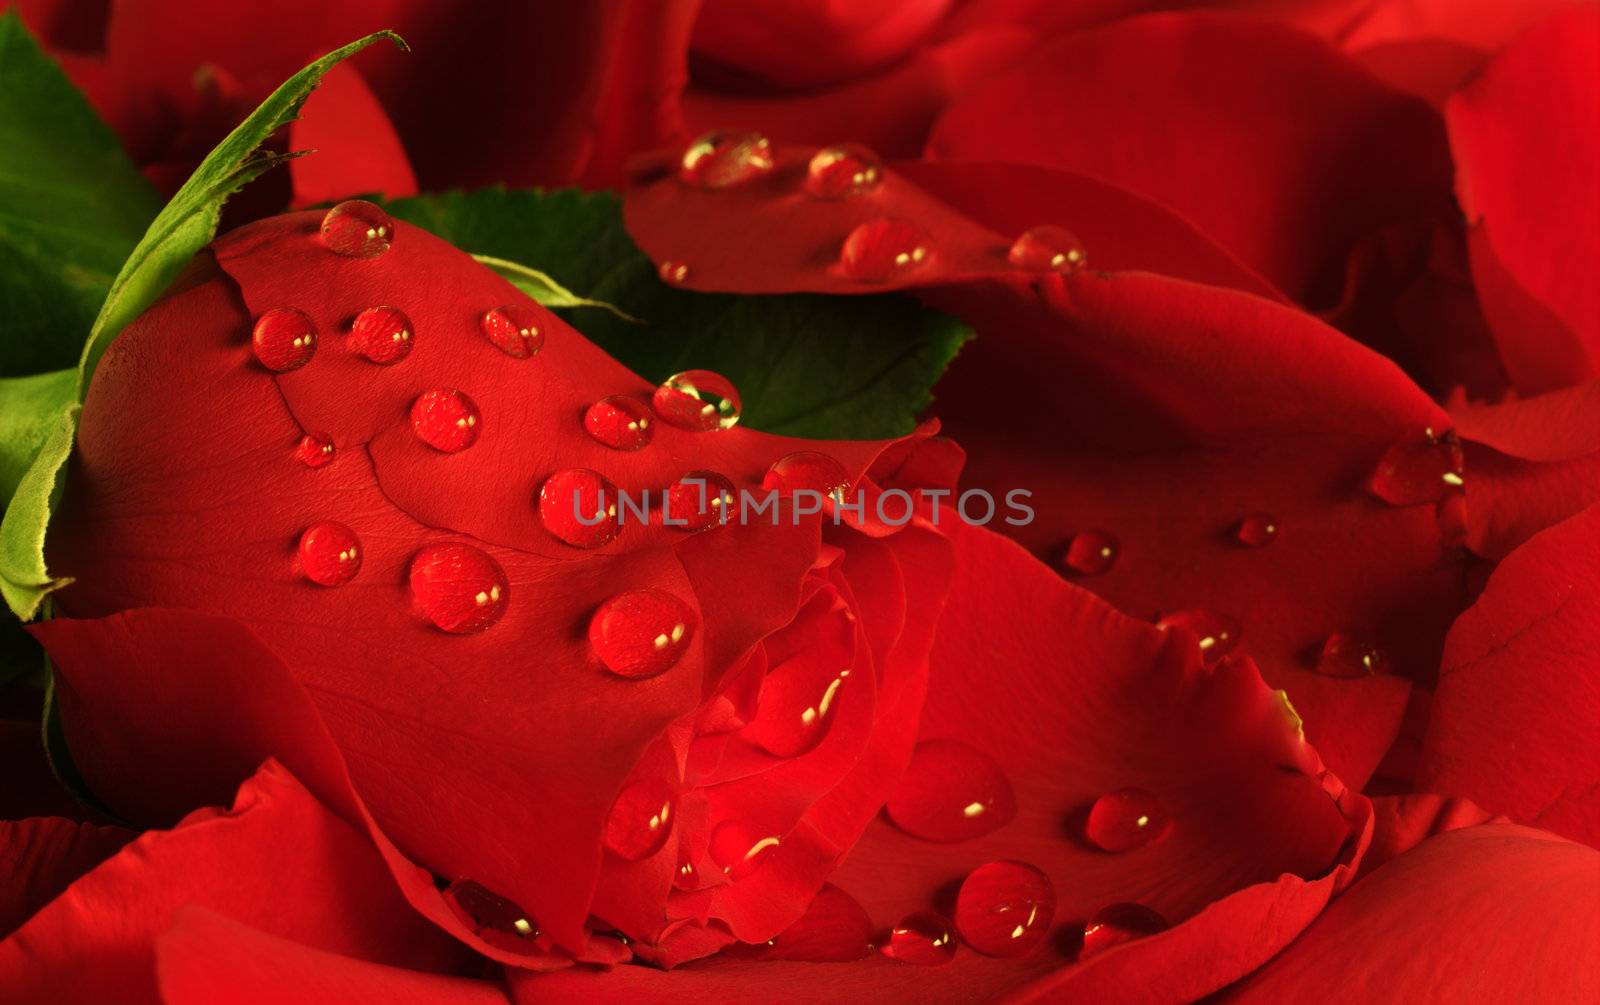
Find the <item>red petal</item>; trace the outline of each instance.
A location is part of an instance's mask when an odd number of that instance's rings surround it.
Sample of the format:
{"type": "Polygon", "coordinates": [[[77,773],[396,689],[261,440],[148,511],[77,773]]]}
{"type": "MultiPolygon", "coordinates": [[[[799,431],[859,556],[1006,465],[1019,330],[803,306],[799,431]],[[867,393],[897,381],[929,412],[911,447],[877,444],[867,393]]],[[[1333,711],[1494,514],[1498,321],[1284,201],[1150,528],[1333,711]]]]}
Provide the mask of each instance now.
{"type": "Polygon", "coordinates": [[[315,152],[290,162],[294,207],[334,201],[354,195],[378,193],[392,199],[417,194],[417,183],[405,151],[385,111],[354,66],[345,63],[333,69],[303,105],[300,116],[289,125],[289,149],[315,152]]]}
{"type": "Polygon", "coordinates": [[[4,938],[63,891],[73,882],[119,850],[136,835],[121,827],[102,827],[55,817],[40,817],[16,821],[0,821],[0,856],[7,864],[8,874],[5,887],[0,888],[0,939],[4,938]]]}
{"type": "Polygon", "coordinates": [[[1420,793],[1373,798],[1375,824],[1372,842],[1360,864],[1359,877],[1363,877],[1431,837],[1466,827],[1473,827],[1488,823],[1507,823],[1509,818],[1489,813],[1467,799],[1420,793]]]}

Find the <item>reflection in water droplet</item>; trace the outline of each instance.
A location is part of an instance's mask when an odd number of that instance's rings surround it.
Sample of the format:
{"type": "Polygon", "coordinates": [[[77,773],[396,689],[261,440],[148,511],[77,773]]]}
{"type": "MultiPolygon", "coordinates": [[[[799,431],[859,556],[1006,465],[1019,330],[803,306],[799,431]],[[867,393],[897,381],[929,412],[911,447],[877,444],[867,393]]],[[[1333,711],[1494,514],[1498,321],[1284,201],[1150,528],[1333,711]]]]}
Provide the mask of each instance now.
{"type": "Polygon", "coordinates": [[[664,260],[658,265],[657,272],[659,278],[665,283],[676,286],[680,286],[687,282],[691,271],[687,264],[673,260],[664,260]]]}
{"type": "Polygon", "coordinates": [[[413,429],[418,438],[432,448],[447,453],[455,453],[472,446],[477,440],[481,431],[481,416],[477,406],[468,396],[457,390],[446,388],[433,388],[418,396],[413,403],[410,414],[413,429]]]}
{"type": "Polygon", "coordinates": [[[413,344],[413,329],[409,318],[396,307],[381,306],[366,309],[355,318],[350,335],[350,346],[369,361],[381,365],[390,365],[400,362],[410,354],[413,344]]]}
{"type": "Polygon", "coordinates": [[[1239,542],[1248,547],[1262,547],[1276,540],[1280,527],[1276,518],[1267,513],[1253,513],[1243,518],[1239,525],[1236,536],[1239,542]]]}
{"type": "Polygon", "coordinates": [[[841,672],[823,661],[803,655],[788,660],[771,670],[763,682],[755,715],[739,736],[779,757],[797,757],[815,748],[827,733],[843,687],[849,675],[848,668],[841,672]]]}
{"type": "Polygon", "coordinates": [[[1167,921],[1152,909],[1136,903],[1116,903],[1101,909],[1085,924],[1083,942],[1078,959],[1082,961],[1121,945],[1162,931],[1169,927],[1167,921]]]}
{"type": "Polygon", "coordinates": [[[545,336],[540,327],[541,316],[532,308],[521,304],[511,304],[490,309],[480,318],[480,330],[487,340],[508,355],[519,359],[528,358],[537,354],[544,344],[545,336]]]}
{"type": "Polygon", "coordinates": [[[598,548],[614,540],[620,530],[619,493],[615,485],[599,473],[586,469],[566,469],[552,474],[542,485],[538,498],[538,509],[542,523],[549,532],[566,543],[581,548],[598,548]]]}
{"type": "Polygon", "coordinates": [[[932,257],[932,242],[927,233],[916,225],[901,219],[883,217],[861,223],[851,231],[842,244],[839,258],[840,270],[849,278],[869,282],[889,281],[923,266],[932,257]]]}
{"type": "Polygon", "coordinates": [[[335,205],[324,215],[320,228],[322,242],[330,250],[341,256],[364,259],[377,257],[389,249],[396,233],[394,221],[382,208],[367,200],[349,200],[335,205]]]}
{"type": "Polygon", "coordinates": [[[1241,626],[1237,620],[1219,612],[1206,608],[1192,608],[1163,614],[1156,623],[1157,627],[1166,630],[1176,627],[1183,628],[1196,635],[1204,664],[1212,665],[1234,650],[1242,633],[1241,626]]]}
{"type": "Polygon", "coordinates": [[[625,396],[609,396],[596,402],[587,409],[584,416],[584,426],[589,435],[598,442],[615,449],[631,451],[641,449],[651,441],[654,433],[654,422],[650,411],[638,400],[625,396]]]}
{"type": "Polygon", "coordinates": [[[1460,442],[1454,433],[1438,434],[1430,427],[1417,434],[1403,437],[1390,447],[1379,462],[1368,483],[1370,491],[1381,500],[1396,506],[1435,502],[1463,488],[1464,459],[1460,442]]]}
{"type": "Polygon", "coordinates": [[[1163,803],[1150,792],[1136,788],[1124,788],[1101,795],[1091,806],[1085,824],[1085,836],[1093,845],[1107,852],[1122,853],[1144,847],[1160,839],[1171,829],[1171,819],[1163,803]]]}
{"type": "Polygon", "coordinates": [[[590,622],[588,636],[595,653],[610,671],[620,676],[637,679],[655,676],[675,666],[688,649],[698,620],[692,609],[676,596],[661,590],[646,589],[623,593],[608,600],[597,609],[590,622]]]}
{"type": "Polygon", "coordinates": [[[355,577],[361,567],[362,551],[359,539],[353,530],[341,523],[323,520],[308,527],[300,538],[297,551],[301,569],[306,578],[317,584],[330,587],[343,585],[355,577]]]}
{"type": "Polygon", "coordinates": [[[1078,533],[1070,541],[1062,560],[1067,570],[1082,575],[1097,575],[1106,573],[1113,567],[1120,552],[1120,545],[1116,538],[1102,531],[1091,530],[1078,533]]]}
{"type": "Polygon", "coordinates": [[[1357,678],[1388,671],[1388,657],[1381,649],[1343,632],[1335,632],[1327,638],[1320,653],[1316,668],[1318,672],[1327,676],[1342,678],[1357,678]]]}
{"type": "Polygon", "coordinates": [[[685,149],[680,162],[679,179],[686,184],[703,189],[718,189],[742,183],[770,172],[774,165],[770,142],[757,132],[712,131],[699,136],[685,149]]]}
{"type": "Polygon", "coordinates": [[[951,925],[944,917],[931,910],[923,910],[905,917],[891,930],[889,943],[881,949],[884,955],[908,964],[931,966],[949,963],[955,956],[957,945],[951,925]]]}
{"type": "Polygon", "coordinates": [[[720,473],[706,470],[696,470],[687,473],[669,489],[664,524],[686,531],[700,531],[726,523],[737,516],[737,503],[736,490],[732,481],[720,473]]]}
{"type": "Polygon", "coordinates": [[[800,491],[814,492],[837,503],[847,499],[851,484],[850,476],[839,462],[828,455],[813,451],[799,451],[787,455],[774,462],[763,477],[762,488],[784,494],[800,491]]]}
{"type": "Polygon", "coordinates": [[[916,745],[909,766],[887,802],[886,810],[891,821],[902,830],[927,841],[946,842],[968,840],[986,835],[1012,821],[1017,809],[1014,791],[1002,769],[986,754],[957,740],[933,739],[916,745]]]}
{"type": "Polygon", "coordinates": [[[725,820],[717,825],[711,832],[708,850],[712,858],[730,879],[736,881],[754,872],[781,843],[779,837],[757,833],[739,820],[725,820]]]}
{"type": "Polygon", "coordinates": [[[489,628],[505,614],[509,600],[509,585],[504,570],[491,556],[472,546],[456,543],[441,543],[423,547],[413,558],[409,572],[409,583],[414,602],[421,613],[442,630],[455,634],[473,634],[489,628]]]}
{"type": "Polygon", "coordinates": [[[958,893],[954,921],[963,941],[977,951],[989,956],[1012,957],[1024,955],[1037,947],[1047,934],[1054,913],[1056,900],[1052,882],[1039,869],[1025,863],[1013,861],[997,861],[978,867],[967,876],[958,893]]]}
{"type": "Polygon", "coordinates": [[[649,858],[664,846],[671,832],[676,811],[676,790],[666,779],[642,779],[626,786],[613,804],[606,823],[604,838],[606,848],[622,859],[633,862],[649,858]]]}
{"type": "Polygon", "coordinates": [[[317,343],[315,324],[307,315],[297,309],[282,307],[266,311],[257,318],[252,328],[252,350],[257,360],[268,370],[278,373],[293,371],[305,365],[315,354],[317,343]]]}
{"type": "Polygon", "coordinates": [[[669,376],[656,390],[652,398],[652,407],[663,420],[676,427],[693,432],[702,432],[731,428],[740,420],[742,404],[738,391],[727,378],[709,370],[689,370],[669,376]]]}
{"type": "Polygon", "coordinates": [[[300,440],[295,452],[296,458],[309,468],[319,468],[331,462],[336,455],[336,446],[331,438],[318,434],[307,434],[300,440]]]}
{"type": "Polygon", "coordinates": [[[459,880],[450,884],[444,892],[445,899],[459,919],[486,941],[515,952],[530,952],[533,948],[530,941],[540,934],[536,924],[520,906],[473,881],[459,880]]]}
{"type": "Polygon", "coordinates": [[[809,161],[805,190],[814,197],[833,200],[854,197],[877,189],[883,180],[882,162],[870,148],[856,144],[841,144],[820,149],[809,161]]]}
{"type": "Polygon", "coordinates": [[[1086,261],[1086,251],[1081,241],[1067,229],[1052,224],[1033,228],[1020,235],[1009,249],[1008,260],[1019,268],[1034,272],[1050,272],[1071,273],[1082,267],[1086,261]]]}

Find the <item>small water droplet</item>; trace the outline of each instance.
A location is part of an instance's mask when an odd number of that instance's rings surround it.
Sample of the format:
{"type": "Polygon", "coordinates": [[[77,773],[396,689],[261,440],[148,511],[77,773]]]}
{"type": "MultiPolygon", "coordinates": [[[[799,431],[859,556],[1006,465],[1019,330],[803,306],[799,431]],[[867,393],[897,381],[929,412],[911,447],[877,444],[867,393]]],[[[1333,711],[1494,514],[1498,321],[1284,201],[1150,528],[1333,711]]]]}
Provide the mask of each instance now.
{"type": "Polygon", "coordinates": [[[762,488],[787,494],[802,490],[815,492],[838,503],[846,498],[851,486],[851,478],[840,463],[828,455],[812,451],[799,451],[787,455],[774,462],[763,477],[762,488]]]}
{"type": "Polygon", "coordinates": [[[997,861],[980,866],[967,876],[958,893],[954,918],[956,927],[964,941],[975,950],[988,956],[1013,957],[1024,955],[1037,947],[1046,935],[1054,913],[1056,900],[1052,883],[1044,873],[1029,864],[1013,861],[997,861]]]}
{"type": "Polygon", "coordinates": [[[763,681],[755,715],[740,733],[742,737],[778,757],[797,757],[815,748],[827,733],[848,677],[848,668],[843,672],[815,659],[799,656],[788,660],[772,669],[763,681]]]}
{"type": "Polygon", "coordinates": [[[336,447],[332,438],[319,434],[305,434],[296,447],[295,456],[308,468],[319,468],[331,462],[336,455],[336,447]]]}
{"type": "Polygon", "coordinates": [[[917,837],[934,842],[953,842],[979,838],[1009,823],[1017,813],[1015,793],[1003,770],[985,753],[956,740],[935,739],[917,744],[909,765],[885,806],[890,819],[897,827],[917,837]]]}
{"type": "Polygon", "coordinates": [[[1191,608],[1163,614],[1156,623],[1156,627],[1166,630],[1176,627],[1181,627],[1196,635],[1204,664],[1212,665],[1234,650],[1242,633],[1242,629],[1237,619],[1208,608],[1191,608]]]}
{"type": "Polygon", "coordinates": [[[1027,230],[1015,240],[1008,252],[1008,259],[1015,267],[1034,272],[1048,272],[1071,273],[1082,267],[1086,261],[1086,251],[1082,243],[1071,231],[1059,226],[1045,225],[1027,230]]]}
{"type": "Polygon", "coordinates": [[[701,886],[701,878],[699,872],[692,862],[685,860],[680,862],[678,869],[673,873],[673,885],[676,889],[693,891],[701,886]]]}
{"type": "Polygon", "coordinates": [[[869,192],[879,187],[883,179],[882,161],[867,147],[856,144],[841,144],[820,149],[809,161],[805,189],[809,194],[818,198],[833,200],[849,198],[869,192]]]}
{"type": "Polygon", "coordinates": [[[861,281],[880,282],[888,281],[923,266],[932,256],[931,238],[920,227],[901,219],[882,217],[862,223],[853,229],[843,242],[840,253],[840,269],[847,277],[861,281]]]}
{"type": "Polygon", "coordinates": [[[671,521],[665,525],[688,531],[699,531],[722,525],[736,516],[737,500],[736,489],[732,481],[720,473],[706,470],[689,471],[668,490],[666,517],[671,521]]]}
{"type": "Polygon", "coordinates": [[[315,354],[317,343],[315,323],[306,314],[294,308],[282,307],[266,311],[257,318],[252,328],[252,350],[257,360],[268,370],[278,373],[290,372],[304,366],[315,354]]]}
{"type": "Polygon", "coordinates": [[[1377,647],[1344,632],[1335,632],[1327,638],[1320,652],[1316,668],[1318,672],[1328,676],[1340,678],[1356,678],[1386,672],[1388,668],[1388,656],[1377,647]]]}
{"type": "Polygon", "coordinates": [[[704,189],[719,189],[742,183],[770,172],[775,166],[769,141],[757,132],[719,131],[706,132],[688,145],[681,158],[679,177],[685,184],[704,189]]]}
{"type": "Polygon", "coordinates": [[[533,309],[525,305],[513,304],[490,309],[480,318],[480,329],[486,339],[509,356],[520,359],[532,357],[538,353],[544,344],[545,337],[539,325],[540,317],[533,309]]]}
{"type": "MultiPolygon", "coordinates": [[[[537,926],[522,908],[513,902],[470,880],[459,880],[450,884],[445,891],[445,898],[459,918],[479,936],[511,937],[517,940],[531,939],[539,934],[537,926]]],[[[513,945],[512,949],[525,952],[528,947],[513,945]]]]}
{"type": "Polygon", "coordinates": [[[586,469],[564,469],[549,476],[539,490],[538,507],[541,520],[549,532],[566,543],[581,548],[598,548],[612,541],[620,531],[620,519],[618,511],[619,493],[615,485],[599,473],[586,469]]]}
{"type": "Polygon", "coordinates": [[[1120,552],[1120,544],[1116,538],[1103,531],[1091,530],[1078,533],[1070,541],[1062,560],[1067,570],[1082,575],[1097,575],[1106,573],[1113,567],[1120,552]]]}
{"type": "Polygon", "coordinates": [[[444,453],[455,453],[472,446],[477,440],[481,431],[481,415],[475,403],[461,391],[445,388],[434,388],[425,392],[414,401],[410,415],[413,428],[418,438],[431,447],[444,453]]]}
{"type": "Polygon", "coordinates": [[[1171,818],[1163,803],[1150,792],[1136,788],[1124,788],[1101,795],[1090,807],[1085,824],[1085,837],[1095,846],[1107,852],[1120,853],[1142,848],[1160,839],[1171,829],[1171,818]]]}
{"type": "Polygon", "coordinates": [[[1238,527],[1236,537],[1239,542],[1248,547],[1262,547],[1276,540],[1281,525],[1274,516],[1264,513],[1253,513],[1243,518],[1238,527]]]}
{"type": "Polygon", "coordinates": [[[687,264],[673,260],[664,260],[658,266],[657,273],[662,282],[675,286],[680,286],[687,282],[691,270],[687,264]]]}
{"type": "Polygon", "coordinates": [[[934,966],[949,963],[955,956],[957,945],[951,923],[938,913],[930,910],[922,910],[905,917],[891,929],[888,944],[881,949],[883,955],[908,964],[934,966]]]}
{"type": "Polygon", "coordinates": [[[677,664],[689,647],[698,622],[695,612],[678,597],[657,588],[622,593],[608,600],[597,609],[590,622],[588,636],[596,654],[607,669],[618,675],[632,679],[642,679],[663,673],[677,664]]]}
{"type": "Polygon", "coordinates": [[[1462,490],[1464,463],[1462,448],[1454,433],[1439,434],[1429,427],[1419,434],[1402,437],[1391,446],[1379,462],[1368,483],[1370,491],[1381,500],[1395,506],[1404,506],[1438,501],[1447,495],[1462,490]]]}
{"type": "Polygon", "coordinates": [[[611,448],[630,451],[641,449],[650,442],[654,434],[654,417],[645,405],[632,397],[622,396],[609,396],[596,402],[587,409],[584,416],[584,428],[593,439],[611,448]]]}
{"type": "Polygon", "coordinates": [[[414,332],[410,319],[399,309],[387,306],[367,308],[353,322],[350,337],[350,345],[367,360],[380,365],[392,365],[405,359],[413,348],[414,332]]]}
{"type": "Polygon", "coordinates": [[[754,872],[781,843],[777,836],[764,835],[738,820],[724,820],[711,831],[708,850],[712,858],[730,879],[736,881],[754,872]]]}
{"type": "Polygon", "coordinates": [[[651,857],[664,846],[671,832],[676,812],[676,790],[666,779],[641,779],[626,786],[618,796],[609,813],[604,834],[605,847],[624,861],[636,862],[651,857]]]}
{"type": "Polygon", "coordinates": [[[418,609],[440,629],[453,634],[473,634],[491,627],[505,614],[509,600],[509,585],[505,572],[495,559],[475,547],[457,543],[441,543],[423,547],[413,558],[409,572],[410,590],[418,609]]]}
{"type": "Polygon", "coordinates": [[[321,239],[328,249],[342,256],[365,259],[377,257],[389,249],[395,236],[395,223],[382,208],[367,200],[349,200],[333,206],[324,216],[320,226],[321,239]]]}
{"type": "Polygon", "coordinates": [[[1095,913],[1085,925],[1082,946],[1078,959],[1082,961],[1113,948],[1162,931],[1169,927],[1167,921],[1154,910],[1137,903],[1116,903],[1103,908],[1095,913]]]}
{"type": "Polygon", "coordinates": [[[343,524],[331,521],[323,521],[310,526],[301,535],[297,550],[301,569],[306,578],[316,584],[331,587],[343,585],[355,577],[361,566],[362,551],[359,539],[351,529],[343,524]]]}
{"type": "Polygon", "coordinates": [[[738,391],[727,378],[709,370],[688,370],[669,376],[654,392],[651,405],[661,419],[676,427],[693,432],[702,432],[731,428],[740,420],[742,404],[738,391]]]}

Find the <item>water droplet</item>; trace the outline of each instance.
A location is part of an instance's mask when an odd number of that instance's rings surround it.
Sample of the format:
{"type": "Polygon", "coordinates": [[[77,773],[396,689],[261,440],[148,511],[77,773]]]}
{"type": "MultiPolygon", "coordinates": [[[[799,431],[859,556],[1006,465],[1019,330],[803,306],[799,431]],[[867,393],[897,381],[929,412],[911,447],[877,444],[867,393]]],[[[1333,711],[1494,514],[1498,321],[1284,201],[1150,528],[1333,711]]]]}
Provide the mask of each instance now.
{"type": "Polygon", "coordinates": [[[1403,506],[1437,501],[1463,487],[1463,454],[1458,438],[1452,433],[1437,434],[1429,427],[1417,435],[1405,436],[1392,445],[1379,462],[1369,481],[1370,491],[1380,499],[1394,506],[1403,506]]]}
{"type": "Polygon", "coordinates": [[[1335,632],[1327,638],[1320,653],[1316,668],[1318,672],[1328,676],[1340,678],[1356,678],[1386,672],[1388,668],[1388,656],[1377,647],[1343,632],[1335,632]]]}
{"type": "Polygon", "coordinates": [[[1103,908],[1095,913],[1085,925],[1082,946],[1078,959],[1082,961],[1113,948],[1162,931],[1169,927],[1167,921],[1154,910],[1136,903],[1116,903],[1103,908]]]}
{"type": "Polygon", "coordinates": [[[304,366],[315,354],[317,342],[315,324],[307,315],[297,309],[284,307],[267,310],[257,318],[252,329],[252,349],[257,360],[269,370],[278,373],[290,372],[304,366]]]}
{"type": "Polygon", "coordinates": [[[891,929],[888,945],[882,948],[883,955],[910,964],[930,966],[946,964],[954,958],[957,946],[952,927],[947,919],[932,910],[922,910],[907,916],[891,929]]]}
{"type": "Polygon", "coordinates": [[[1191,608],[1163,614],[1156,623],[1156,627],[1166,630],[1176,627],[1184,628],[1194,634],[1198,640],[1204,665],[1212,665],[1235,649],[1242,632],[1241,626],[1237,620],[1219,612],[1206,608],[1191,608]]]}
{"type": "Polygon", "coordinates": [[[1063,558],[1063,562],[1067,569],[1081,575],[1097,575],[1106,573],[1113,567],[1120,552],[1120,545],[1116,538],[1102,531],[1091,530],[1078,533],[1070,541],[1063,558]]]}
{"type": "Polygon", "coordinates": [[[730,428],[740,420],[742,404],[738,391],[727,378],[709,370],[689,370],[669,376],[655,391],[652,400],[653,409],[663,420],[676,427],[696,433],[730,428]]]}
{"type": "Polygon", "coordinates": [[[351,347],[368,360],[379,365],[391,365],[402,361],[410,354],[413,344],[413,329],[410,319],[398,308],[383,306],[366,309],[357,316],[352,326],[350,340],[351,347]]]}
{"type": "Polygon", "coordinates": [[[608,600],[597,609],[590,622],[588,636],[596,654],[608,670],[620,676],[637,679],[655,676],[675,666],[690,646],[698,620],[693,610],[679,598],[662,590],[647,589],[623,593],[608,600]]]}
{"type": "Polygon", "coordinates": [[[319,468],[333,461],[336,451],[336,446],[331,438],[320,434],[305,434],[297,446],[294,456],[309,468],[319,468]]]}
{"type": "Polygon", "coordinates": [[[699,872],[691,861],[682,860],[673,876],[673,887],[682,890],[694,890],[699,888],[701,884],[701,878],[699,872]]]}
{"type": "Polygon", "coordinates": [[[382,208],[366,200],[348,200],[332,207],[323,218],[320,229],[322,241],[329,250],[346,257],[367,259],[377,257],[388,250],[395,236],[395,222],[382,208]]]}
{"type": "Polygon", "coordinates": [[[343,585],[355,577],[361,566],[362,551],[359,539],[351,529],[343,524],[331,521],[323,521],[312,525],[303,532],[298,545],[298,555],[301,568],[306,578],[319,585],[331,587],[343,585]]]}
{"type": "Polygon", "coordinates": [[[907,769],[885,806],[890,820],[899,828],[926,841],[947,842],[969,840],[985,835],[1009,823],[1016,816],[1017,804],[1012,786],[1001,768],[987,754],[956,740],[938,739],[918,743],[907,769]]]}
{"type": "Polygon", "coordinates": [[[538,506],[540,517],[547,530],[565,543],[582,548],[598,548],[612,541],[620,531],[618,508],[619,493],[616,487],[602,475],[587,469],[564,469],[553,474],[544,482],[539,493],[538,506]]]}
{"type": "Polygon", "coordinates": [[[775,490],[781,494],[788,494],[803,490],[815,492],[838,503],[846,498],[851,486],[851,478],[840,463],[828,455],[812,451],[799,451],[785,456],[773,463],[763,477],[763,490],[775,490]]]}
{"type": "Polygon", "coordinates": [[[755,132],[712,131],[699,136],[685,150],[681,158],[679,177],[684,183],[703,189],[718,189],[742,183],[770,172],[774,166],[770,143],[765,137],[755,132]]]}
{"type": "Polygon", "coordinates": [[[737,498],[735,486],[731,480],[716,472],[705,470],[689,471],[668,490],[666,517],[672,522],[665,524],[687,531],[700,531],[726,523],[736,516],[737,498]]]}
{"type": "Polygon", "coordinates": [[[609,447],[620,450],[639,450],[650,442],[654,433],[653,417],[645,405],[633,398],[625,396],[609,396],[598,401],[587,409],[584,416],[584,427],[592,438],[609,447]]]}
{"type": "Polygon", "coordinates": [[[1034,866],[1014,861],[997,861],[978,867],[967,876],[958,892],[954,921],[962,939],[975,950],[988,956],[1017,957],[1032,951],[1046,936],[1055,908],[1055,893],[1049,878],[1034,866]]]}
{"type": "Polygon", "coordinates": [[[836,668],[813,658],[798,656],[785,661],[769,671],[762,684],[755,715],[739,734],[777,757],[796,757],[815,748],[826,734],[849,674],[848,668],[836,668]]]}
{"type": "Polygon", "coordinates": [[[676,811],[676,790],[666,779],[641,779],[626,786],[618,796],[609,813],[604,834],[605,847],[624,861],[636,862],[651,857],[664,846],[671,832],[676,811]]]}
{"type": "Polygon", "coordinates": [[[1008,258],[1012,265],[1033,272],[1048,272],[1071,273],[1082,267],[1086,261],[1086,251],[1081,241],[1070,231],[1060,226],[1047,225],[1031,228],[1020,235],[1009,249],[1008,258]]]}
{"type": "Polygon", "coordinates": [[[456,453],[476,443],[481,431],[481,415],[476,405],[467,395],[454,389],[434,388],[423,393],[414,402],[410,414],[413,428],[419,439],[435,449],[447,453],[456,453]]]}
{"type": "Polygon", "coordinates": [[[509,585],[505,572],[495,559],[475,547],[457,543],[441,543],[423,547],[412,559],[409,574],[410,591],[419,610],[439,628],[453,634],[473,634],[491,627],[505,614],[509,600],[509,585]]]}
{"type": "Polygon", "coordinates": [[[738,820],[725,820],[717,825],[711,832],[708,848],[711,857],[731,880],[738,880],[755,871],[780,844],[780,839],[775,836],[765,836],[738,820]]]}
{"type": "Polygon", "coordinates": [[[543,345],[545,337],[539,326],[540,315],[526,305],[512,304],[489,309],[480,320],[480,330],[491,343],[508,355],[519,359],[528,358],[538,353],[543,345]]]}
{"type": "Polygon", "coordinates": [[[1162,802],[1150,792],[1136,788],[1124,788],[1101,795],[1090,807],[1085,824],[1085,836],[1091,844],[1107,852],[1120,853],[1144,847],[1163,837],[1171,828],[1171,818],[1162,802]]]}
{"type": "Polygon", "coordinates": [[[1278,520],[1272,515],[1264,513],[1252,513],[1241,520],[1236,535],[1239,542],[1248,547],[1262,547],[1276,540],[1280,527],[1278,520]]]}
{"type": "MultiPolygon", "coordinates": [[[[445,893],[445,898],[459,918],[480,936],[490,935],[511,936],[519,940],[531,939],[539,934],[538,928],[521,907],[471,880],[459,880],[450,884],[445,893]]],[[[525,952],[527,947],[513,947],[525,952]]]]}
{"type": "Polygon", "coordinates": [[[879,187],[883,179],[882,162],[872,150],[857,144],[841,144],[820,149],[809,161],[805,190],[814,197],[833,200],[849,198],[869,192],[879,187]]]}
{"type": "Polygon", "coordinates": [[[690,269],[687,264],[672,260],[664,260],[658,265],[657,273],[661,281],[669,285],[680,286],[686,282],[690,274],[690,269]]]}
{"type": "Polygon", "coordinates": [[[852,230],[842,245],[839,258],[841,270],[847,277],[861,281],[882,282],[891,280],[920,267],[932,256],[931,238],[921,228],[905,220],[884,217],[864,222],[852,230]]]}

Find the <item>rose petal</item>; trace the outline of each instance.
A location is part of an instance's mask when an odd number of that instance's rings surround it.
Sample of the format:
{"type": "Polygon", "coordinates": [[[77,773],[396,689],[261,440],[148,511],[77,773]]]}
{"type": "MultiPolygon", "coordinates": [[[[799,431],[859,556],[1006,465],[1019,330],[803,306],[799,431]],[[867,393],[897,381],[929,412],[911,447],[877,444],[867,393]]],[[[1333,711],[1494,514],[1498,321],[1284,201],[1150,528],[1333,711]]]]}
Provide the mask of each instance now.
{"type": "Polygon", "coordinates": [[[1360,864],[1358,878],[1363,877],[1434,836],[1467,827],[1510,822],[1506,817],[1489,813],[1469,800],[1426,793],[1405,794],[1372,799],[1375,825],[1372,842],[1360,864]]]}
{"type": "Polygon", "coordinates": [[[115,853],[136,835],[121,827],[102,827],[56,817],[40,817],[16,821],[0,821],[0,858],[6,862],[9,870],[5,886],[0,888],[0,940],[7,936],[84,874],[115,853]]]}
{"type": "Polygon", "coordinates": [[[392,199],[416,194],[416,180],[406,153],[383,108],[355,67],[344,63],[334,68],[307,100],[299,116],[289,126],[289,148],[295,151],[315,151],[309,156],[296,158],[288,163],[293,185],[292,205],[297,207],[338,200],[353,195],[378,193],[392,199]]]}

